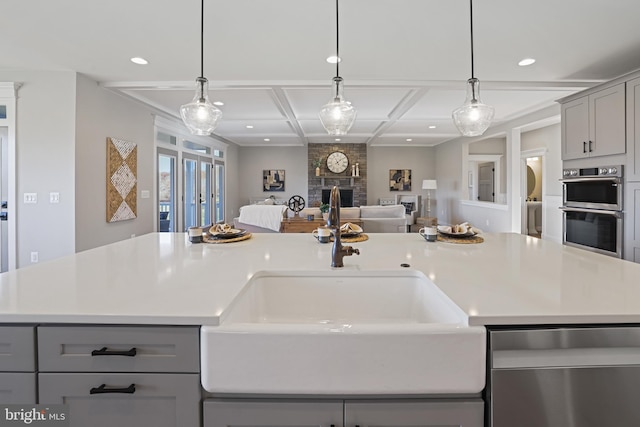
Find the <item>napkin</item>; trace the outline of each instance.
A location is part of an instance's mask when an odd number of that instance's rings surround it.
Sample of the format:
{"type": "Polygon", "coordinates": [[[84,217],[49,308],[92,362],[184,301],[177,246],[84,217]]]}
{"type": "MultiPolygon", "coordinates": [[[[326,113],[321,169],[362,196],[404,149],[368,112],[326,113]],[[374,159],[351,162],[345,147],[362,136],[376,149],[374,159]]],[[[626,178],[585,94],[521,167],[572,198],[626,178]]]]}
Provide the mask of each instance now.
{"type": "Polygon", "coordinates": [[[209,231],[211,234],[218,233],[227,233],[231,231],[232,230],[232,226],[228,224],[224,223],[220,224],[216,224],[211,227],[209,231]]]}
{"type": "Polygon", "coordinates": [[[358,233],[362,232],[362,228],[359,226],[355,224],[349,223],[351,222],[347,222],[341,226],[340,229],[342,233],[358,233]]]}

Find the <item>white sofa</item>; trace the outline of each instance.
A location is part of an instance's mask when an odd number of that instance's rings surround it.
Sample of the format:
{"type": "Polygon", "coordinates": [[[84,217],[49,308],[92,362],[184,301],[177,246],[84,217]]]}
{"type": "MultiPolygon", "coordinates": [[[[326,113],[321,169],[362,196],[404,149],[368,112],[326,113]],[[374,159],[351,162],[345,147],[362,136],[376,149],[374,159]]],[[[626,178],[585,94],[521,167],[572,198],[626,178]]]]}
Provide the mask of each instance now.
{"type": "MultiPolygon", "coordinates": [[[[364,232],[375,233],[406,233],[407,229],[407,217],[405,214],[406,208],[402,205],[388,205],[384,206],[374,205],[372,206],[350,207],[340,207],[340,214],[341,221],[352,219],[361,219],[364,232]]],[[[245,229],[251,232],[277,232],[272,229],[264,228],[254,225],[240,222],[238,218],[234,218],[234,227],[237,228],[245,229]]],[[[303,209],[299,214],[300,218],[305,218],[309,215],[313,215],[317,219],[323,217],[318,207],[303,209]]],[[[287,209],[283,216],[291,218],[295,215],[291,210],[287,209]]]]}

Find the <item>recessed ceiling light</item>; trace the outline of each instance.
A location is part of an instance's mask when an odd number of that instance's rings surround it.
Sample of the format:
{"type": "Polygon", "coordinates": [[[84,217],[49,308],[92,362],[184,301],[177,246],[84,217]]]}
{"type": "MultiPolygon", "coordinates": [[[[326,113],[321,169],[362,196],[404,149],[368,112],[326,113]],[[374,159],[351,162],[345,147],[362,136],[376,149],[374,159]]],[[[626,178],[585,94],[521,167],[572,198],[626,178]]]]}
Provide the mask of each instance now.
{"type": "Polygon", "coordinates": [[[431,125],[427,127],[430,129],[434,129],[437,127],[435,125],[431,125]]]}
{"type": "Polygon", "coordinates": [[[214,101],[213,104],[217,106],[223,106],[224,104],[223,102],[219,101],[214,101]]]}
{"type": "Polygon", "coordinates": [[[246,125],[246,128],[248,129],[252,129],[255,127],[252,125],[246,125]]]}
{"type": "Polygon", "coordinates": [[[328,63],[335,64],[339,62],[341,62],[341,58],[340,58],[337,56],[334,55],[327,57],[326,60],[328,63]]]}
{"type": "Polygon", "coordinates": [[[410,138],[407,138],[406,140],[407,142],[411,142],[414,140],[410,138]]]}
{"type": "Polygon", "coordinates": [[[133,57],[129,60],[134,63],[140,65],[144,65],[148,64],[148,61],[141,57],[133,57]]]}
{"type": "Polygon", "coordinates": [[[518,65],[521,66],[527,66],[532,64],[536,62],[536,60],[532,58],[525,58],[518,62],[518,65]]]}
{"type": "Polygon", "coordinates": [[[264,138],[265,143],[266,142],[269,142],[271,140],[268,138],[264,138]]]}

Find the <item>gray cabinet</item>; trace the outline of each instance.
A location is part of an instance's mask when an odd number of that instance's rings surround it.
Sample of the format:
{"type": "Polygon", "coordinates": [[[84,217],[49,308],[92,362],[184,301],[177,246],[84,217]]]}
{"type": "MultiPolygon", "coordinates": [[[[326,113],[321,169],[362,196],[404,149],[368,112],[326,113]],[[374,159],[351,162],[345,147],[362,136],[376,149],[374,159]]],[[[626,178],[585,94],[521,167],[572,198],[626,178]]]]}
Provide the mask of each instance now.
{"type": "Polygon", "coordinates": [[[640,264],[640,182],[627,182],[625,189],[624,229],[623,258],[640,264]]]}
{"type": "Polygon", "coordinates": [[[200,383],[198,374],[138,374],[118,373],[114,374],[92,373],[39,373],[39,399],[41,404],[69,404],[70,427],[111,427],[115,426],[126,427],[152,426],[157,427],[200,427],[200,383]]]}
{"type": "Polygon", "coordinates": [[[618,154],[624,154],[626,150],[625,99],[625,84],[622,83],[563,104],[561,107],[562,159],[569,160],[590,157],[618,154]]]}
{"type": "Polygon", "coordinates": [[[345,405],[345,426],[375,427],[398,426],[410,427],[437,426],[482,427],[484,423],[484,403],[480,398],[468,400],[464,399],[433,399],[398,401],[379,401],[375,400],[363,401],[348,401],[345,405]]]}
{"type": "Polygon", "coordinates": [[[36,403],[35,345],[34,326],[0,326],[0,403],[9,404],[13,403],[18,404],[36,403]]]}
{"type": "Polygon", "coordinates": [[[204,427],[245,427],[276,426],[364,427],[401,426],[412,427],[445,426],[482,427],[484,422],[484,405],[482,399],[431,399],[347,400],[343,401],[325,400],[267,400],[216,399],[205,400],[204,407],[204,427]]]}
{"type": "Polygon", "coordinates": [[[626,82],[627,94],[627,146],[628,150],[627,155],[627,161],[625,167],[625,175],[628,181],[640,181],[640,78],[626,82]]]}
{"type": "Polygon", "coordinates": [[[248,399],[206,399],[203,405],[204,427],[259,427],[263,426],[296,427],[343,427],[343,402],[339,400],[324,400],[248,399]]]}
{"type": "Polygon", "coordinates": [[[95,426],[133,426],[148,425],[172,427],[199,427],[201,394],[199,374],[199,327],[74,326],[39,326],[38,330],[39,388],[39,404],[65,403],[69,405],[70,427],[95,426]]]}

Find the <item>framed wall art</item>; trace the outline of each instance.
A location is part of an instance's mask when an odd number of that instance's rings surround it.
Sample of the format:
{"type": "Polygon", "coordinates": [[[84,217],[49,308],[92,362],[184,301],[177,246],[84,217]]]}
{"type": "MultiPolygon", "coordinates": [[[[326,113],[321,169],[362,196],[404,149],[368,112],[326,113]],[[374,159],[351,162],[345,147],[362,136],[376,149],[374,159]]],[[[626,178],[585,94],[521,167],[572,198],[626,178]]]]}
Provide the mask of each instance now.
{"type": "Polygon", "coordinates": [[[106,221],[110,223],[124,220],[135,219],[137,216],[137,144],[120,139],[107,137],[107,171],[106,182],[107,186],[106,199],[106,221]]]}
{"type": "Polygon", "coordinates": [[[389,186],[390,191],[411,191],[411,169],[389,169],[389,186]]]}
{"type": "Polygon", "coordinates": [[[263,192],[285,192],[285,170],[263,170],[263,192]]]}

